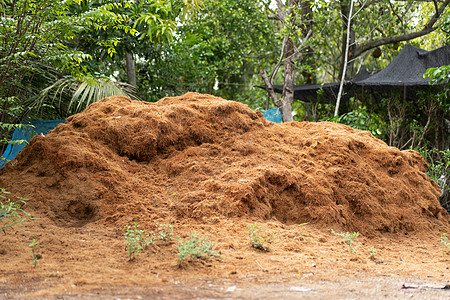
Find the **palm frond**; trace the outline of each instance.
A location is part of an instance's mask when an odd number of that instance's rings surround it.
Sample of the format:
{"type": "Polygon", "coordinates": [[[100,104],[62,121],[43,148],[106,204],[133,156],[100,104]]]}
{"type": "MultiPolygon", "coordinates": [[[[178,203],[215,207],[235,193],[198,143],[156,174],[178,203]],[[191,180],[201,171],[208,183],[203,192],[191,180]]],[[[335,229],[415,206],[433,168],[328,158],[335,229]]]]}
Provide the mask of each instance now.
{"type": "Polygon", "coordinates": [[[30,99],[28,106],[40,111],[45,107],[53,107],[59,117],[66,117],[84,110],[91,104],[100,100],[106,97],[115,96],[126,96],[134,99],[138,99],[136,92],[135,87],[126,83],[116,81],[106,78],[97,78],[89,77],[82,80],[70,77],[60,79],[50,86],[42,90],[37,97],[30,99]]]}

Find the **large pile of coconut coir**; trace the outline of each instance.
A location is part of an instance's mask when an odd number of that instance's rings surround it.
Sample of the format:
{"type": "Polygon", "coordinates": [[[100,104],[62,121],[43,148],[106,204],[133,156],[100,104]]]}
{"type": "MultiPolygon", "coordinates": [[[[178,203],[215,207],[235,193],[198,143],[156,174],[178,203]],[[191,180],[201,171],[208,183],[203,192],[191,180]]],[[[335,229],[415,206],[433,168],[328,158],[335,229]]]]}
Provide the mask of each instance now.
{"type": "Polygon", "coordinates": [[[81,226],[90,222],[121,226],[131,221],[143,222],[158,219],[193,219],[203,222],[213,222],[219,218],[248,217],[258,220],[274,219],[288,224],[308,222],[326,226],[332,224],[369,235],[379,232],[402,232],[419,231],[449,224],[449,214],[438,204],[439,188],[425,173],[427,166],[420,154],[413,151],[400,151],[373,137],[370,133],[339,124],[324,122],[320,123],[300,122],[277,124],[266,121],[260,112],[253,111],[243,104],[207,95],[189,93],[179,97],[165,98],[155,103],[133,101],[124,97],[110,97],[93,104],[83,112],[69,118],[46,136],[36,136],[14,161],[0,170],[0,184],[8,190],[28,199],[27,208],[49,218],[61,226],[81,226]]]}

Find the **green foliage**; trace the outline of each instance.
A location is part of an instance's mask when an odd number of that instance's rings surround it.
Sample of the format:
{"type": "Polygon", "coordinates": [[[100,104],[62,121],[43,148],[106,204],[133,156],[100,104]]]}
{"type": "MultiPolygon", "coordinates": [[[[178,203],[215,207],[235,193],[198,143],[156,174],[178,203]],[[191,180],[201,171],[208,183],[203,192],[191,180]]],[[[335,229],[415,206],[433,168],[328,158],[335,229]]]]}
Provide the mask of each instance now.
{"type": "Polygon", "coordinates": [[[440,241],[443,248],[443,256],[445,256],[446,252],[446,250],[450,250],[450,242],[448,237],[446,233],[442,233],[441,238],[440,236],[440,241]]]}
{"type": "Polygon", "coordinates": [[[124,228],[125,231],[124,236],[126,240],[127,248],[130,261],[135,259],[135,256],[143,250],[147,246],[153,243],[153,233],[150,235],[146,233],[142,230],[138,229],[139,226],[137,222],[133,222],[133,226],[127,225],[124,228]]]}
{"type": "Polygon", "coordinates": [[[427,175],[431,178],[443,189],[450,189],[450,187],[446,186],[443,179],[450,177],[450,150],[448,149],[440,151],[434,148],[430,149],[423,147],[416,150],[422,155],[429,165],[429,167],[427,171],[427,175]]]}
{"type": "Polygon", "coordinates": [[[173,234],[173,226],[170,224],[156,224],[157,229],[157,233],[156,233],[158,238],[163,241],[170,241],[174,239],[173,234]]]}
{"type": "Polygon", "coordinates": [[[437,94],[436,99],[441,107],[446,111],[450,113],[450,103],[449,99],[450,89],[447,83],[450,78],[450,65],[444,65],[444,66],[433,68],[428,69],[424,74],[424,78],[430,78],[430,85],[444,84],[442,91],[437,94]]]}
{"type": "MultiPolygon", "coordinates": [[[[21,119],[21,115],[25,113],[25,108],[22,106],[15,106],[15,97],[8,97],[6,98],[0,98],[0,107],[5,108],[0,110],[3,116],[2,119],[6,121],[0,121],[0,149],[8,144],[17,144],[26,143],[26,140],[20,140],[10,141],[9,137],[10,138],[15,129],[21,129],[27,127],[34,127],[31,125],[13,123],[21,119]]],[[[1,160],[5,160],[3,156],[0,159],[1,160]]]]}
{"type": "MultiPolygon", "coordinates": [[[[343,242],[348,245],[349,249],[353,255],[355,253],[359,245],[360,244],[356,245],[354,244],[355,240],[359,235],[359,232],[355,232],[351,233],[350,232],[340,233],[335,232],[332,228],[331,231],[334,234],[343,238],[343,242]]],[[[347,251],[346,249],[344,252],[347,251]]]]}
{"type": "Polygon", "coordinates": [[[33,239],[33,240],[29,245],[30,248],[31,246],[31,255],[33,263],[35,269],[41,257],[41,255],[37,254],[37,247],[39,243],[40,242],[35,241],[35,239],[33,239]]]}
{"type": "Polygon", "coordinates": [[[141,87],[139,93],[140,98],[150,101],[156,101],[166,96],[175,96],[183,94],[190,91],[211,94],[215,92],[213,88],[215,80],[217,68],[208,62],[207,58],[214,55],[211,50],[210,45],[198,36],[190,33],[186,33],[174,41],[170,46],[160,47],[153,49],[146,49],[144,53],[147,59],[137,62],[138,78],[145,88],[141,87]]]}
{"type": "MultiPolygon", "coordinates": [[[[444,66],[433,68],[428,69],[423,75],[424,78],[430,78],[430,85],[445,84],[442,92],[438,94],[438,100],[441,106],[442,106],[448,111],[450,111],[450,101],[448,101],[449,97],[449,92],[450,92],[448,84],[450,77],[450,65],[444,65],[444,66]]],[[[446,40],[446,44],[448,44],[450,37],[450,17],[447,13],[444,19],[439,28],[445,35],[446,40]]]]}
{"type": "MultiPolygon", "coordinates": [[[[418,30],[417,22],[431,17],[433,13],[420,10],[420,1],[378,1],[374,2],[360,1],[354,1],[354,12],[357,12],[352,28],[354,37],[358,46],[380,38],[393,36],[418,30]]],[[[314,35],[310,42],[313,49],[317,69],[324,70],[319,72],[320,82],[336,82],[338,78],[342,45],[342,34],[345,30],[343,23],[347,23],[347,18],[343,13],[351,1],[339,1],[317,0],[311,2],[313,6],[314,35]]],[[[374,58],[371,51],[366,52],[355,60],[355,66],[360,65],[369,70],[378,70],[384,68],[402,47],[403,43],[390,44],[381,46],[382,54],[379,58],[374,58]]],[[[353,77],[358,69],[357,67],[348,69],[349,78],[353,77]]]]}
{"type": "Polygon", "coordinates": [[[431,85],[436,84],[442,84],[447,82],[450,78],[450,67],[449,65],[445,65],[445,66],[433,68],[428,69],[424,74],[424,78],[430,78],[430,83],[431,85]]]}
{"type": "MultiPolygon", "coordinates": [[[[277,26],[266,17],[263,1],[255,1],[245,0],[241,1],[231,0],[222,1],[216,0],[205,0],[202,7],[195,15],[185,21],[179,29],[178,33],[179,37],[174,41],[174,45],[165,51],[170,53],[169,60],[165,60],[160,64],[170,63],[167,73],[175,71],[174,73],[162,78],[169,78],[168,91],[178,87],[181,91],[187,90],[208,92],[229,99],[252,103],[255,99],[253,84],[260,84],[258,70],[259,66],[268,64],[276,60],[276,41],[272,38],[277,26]],[[176,62],[181,62],[178,67],[176,62]]],[[[263,94],[262,99],[266,98],[263,94]]]]}
{"type": "Polygon", "coordinates": [[[17,201],[13,201],[6,196],[4,196],[10,193],[3,188],[0,188],[0,228],[6,236],[6,232],[9,228],[13,229],[12,228],[17,225],[21,225],[27,220],[31,219],[31,214],[23,210],[22,206],[26,204],[25,199],[18,197],[17,201]]]}
{"type": "Polygon", "coordinates": [[[27,0],[18,0],[14,1],[6,1],[0,8],[0,98],[15,97],[15,103],[18,104],[35,93],[49,80],[55,79],[56,67],[66,71],[68,66],[71,68],[81,60],[82,54],[66,47],[63,42],[68,36],[72,36],[78,22],[67,15],[68,6],[72,1],[62,1],[50,0],[46,1],[38,0],[31,3],[27,0]]]}
{"type": "Polygon", "coordinates": [[[115,96],[125,96],[136,99],[135,88],[127,83],[119,82],[103,77],[93,77],[88,75],[77,78],[70,76],[60,79],[53,84],[41,91],[38,97],[31,99],[26,103],[34,107],[38,110],[41,110],[45,107],[52,107],[60,118],[64,118],[84,110],[91,104],[100,100],[106,97],[115,96]]]}
{"type": "Polygon", "coordinates": [[[369,113],[366,106],[360,106],[354,110],[336,117],[332,117],[326,120],[328,121],[345,124],[357,129],[369,131],[377,138],[381,138],[385,133],[381,130],[386,126],[380,116],[374,113],[369,113]]]}
{"type": "Polygon", "coordinates": [[[370,249],[370,257],[373,261],[375,259],[376,251],[376,249],[372,246],[370,249]]]}
{"type": "Polygon", "coordinates": [[[180,264],[189,256],[198,260],[202,258],[206,258],[211,256],[215,256],[220,257],[220,254],[215,252],[212,250],[214,243],[209,241],[207,237],[198,236],[194,231],[190,236],[191,237],[183,242],[182,243],[179,239],[177,245],[179,251],[178,254],[178,260],[180,264]]]}
{"type": "Polygon", "coordinates": [[[271,230],[267,229],[263,229],[255,222],[254,224],[248,225],[246,226],[251,247],[256,248],[256,249],[269,252],[269,245],[274,244],[272,243],[276,242],[280,240],[276,237],[277,233],[272,233],[271,230]]]}

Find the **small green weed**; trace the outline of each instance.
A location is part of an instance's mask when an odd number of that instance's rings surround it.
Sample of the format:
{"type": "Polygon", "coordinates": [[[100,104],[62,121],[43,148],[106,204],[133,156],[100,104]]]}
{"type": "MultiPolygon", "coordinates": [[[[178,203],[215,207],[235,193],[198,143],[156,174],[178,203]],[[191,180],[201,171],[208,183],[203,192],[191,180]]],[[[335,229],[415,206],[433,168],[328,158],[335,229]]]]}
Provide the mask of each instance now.
{"type": "Polygon", "coordinates": [[[300,237],[302,241],[306,239],[303,237],[308,235],[309,234],[305,232],[303,228],[304,226],[308,224],[309,223],[302,223],[300,224],[299,225],[300,229],[301,227],[300,237]]]}
{"type": "Polygon", "coordinates": [[[177,245],[179,251],[178,255],[179,259],[178,258],[179,264],[183,263],[184,259],[189,256],[198,260],[201,258],[206,258],[212,256],[216,256],[220,257],[220,254],[213,251],[212,248],[215,243],[208,241],[208,237],[204,237],[200,236],[194,232],[189,236],[191,237],[183,242],[181,242],[179,238],[177,245]]]}
{"type": "Polygon", "coordinates": [[[4,198],[0,200],[0,229],[6,234],[7,229],[12,228],[16,225],[23,225],[23,222],[31,218],[31,214],[23,210],[22,207],[25,203],[26,205],[25,199],[18,197],[18,200],[14,202],[3,194],[10,194],[4,188],[0,188],[0,198],[4,198]]]}
{"type": "Polygon", "coordinates": [[[445,251],[450,249],[450,243],[449,238],[448,238],[446,233],[442,233],[441,238],[440,236],[440,241],[443,247],[443,255],[444,257],[446,253],[447,252],[445,251]]]}
{"type": "Polygon", "coordinates": [[[373,246],[370,248],[370,259],[375,260],[376,250],[373,246]]]}
{"type": "Polygon", "coordinates": [[[40,242],[35,241],[35,239],[33,239],[33,240],[29,245],[30,248],[31,246],[31,254],[33,262],[34,269],[37,265],[41,256],[40,254],[37,254],[37,247],[39,243],[40,242]]]}
{"type": "MultiPolygon", "coordinates": [[[[343,238],[343,242],[348,245],[349,249],[353,255],[353,253],[355,253],[359,245],[354,245],[354,240],[359,236],[359,232],[355,232],[351,233],[350,232],[342,233],[338,233],[331,229],[331,232],[336,235],[340,236],[343,238]]],[[[346,249],[344,252],[347,251],[346,249]]]]}
{"type": "Polygon", "coordinates": [[[134,260],[135,256],[143,250],[147,246],[153,243],[153,231],[150,236],[142,230],[138,229],[139,226],[137,222],[133,222],[133,226],[127,225],[124,228],[125,231],[124,236],[127,241],[126,241],[129,258],[129,261],[134,260]]]}
{"type": "Polygon", "coordinates": [[[256,249],[265,251],[269,252],[270,251],[268,247],[270,247],[267,245],[270,245],[278,240],[276,236],[277,235],[276,233],[272,233],[269,229],[264,229],[266,230],[261,229],[257,223],[255,222],[254,224],[248,225],[246,226],[248,233],[249,239],[252,247],[256,248],[256,249]]]}
{"type": "Polygon", "coordinates": [[[157,235],[159,239],[165,241],[169,241],[174,240],[173,233],[173,226],[170,224],[165,225],[163,224],[158,224],[158,223],[156,224],[157,230],[157,235]]]}

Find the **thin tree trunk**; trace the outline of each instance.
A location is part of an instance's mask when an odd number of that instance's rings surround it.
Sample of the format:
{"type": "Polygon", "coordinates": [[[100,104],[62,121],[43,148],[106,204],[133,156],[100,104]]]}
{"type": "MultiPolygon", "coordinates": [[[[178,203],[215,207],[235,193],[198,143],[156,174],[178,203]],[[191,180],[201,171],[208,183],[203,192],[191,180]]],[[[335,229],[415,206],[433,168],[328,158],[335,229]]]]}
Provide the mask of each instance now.
{"type": "MultiPolygon", "coordinates": [[[[301,8],[302,36],[306,38],[309,34],[312,38],[313,32],[313,9],[312,11],[313,4],[311,0],[305,0],[301,2],[301,8]]],[[[305,46],[304,54],[302,59],[301,64],[305,64],[310,66],[312,70],[316,69],[316,62],[314,58],[314,51],[311,46],[305,46]]],[[[303,77],[306,84],[311,84],[316,83],[316,76],[313,72],[303,69],[301,73],[303,77]]]]}
{"type": "Polygon", "coordinates": [[[282,105],[281,109],[283,120],[283,122],[288,122],[293,121],[292,110],[292,105],[294,98],[294,73],[295,75],[294,63],[292,59],[294,52],[294,46],[292,40],[288,39],[284,53],[285,53],[284,68],[284,86],[282,96],[282,105]]]}
{"type": "Polygon", "coordinates": [[[263,80],[265,84],[266,90],[268,94],[268,96],[272,99],[274,103],[277,107],[281,107],[282,106],[282,102],[279,100],[274,91],[272,82],[270,80],[267,75],[265,70],[264,69],[260,69],[260,73],[263,80]]]}
{"type": "Polygon", "coordinates": [[[350,36],[351,24],[353,9],[353,0],[350,0],[350,7],[349,12],[347,18],[347,29],[345,45],[344,60],[339,91],[338,93],[334,116],[338,116],[339,109],[341,97],[342,97],[343,88],[347,67],[348,58],[349,50],[350,36]]]}
{"type": "Polygon", "coordinates": [[[126,54],[126,62],[127,76],[127,80],[129,84],[135,86],[136,88],[136,72],[135,61],[132,53],[131,53],[127,51],[126,54]]]}

